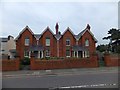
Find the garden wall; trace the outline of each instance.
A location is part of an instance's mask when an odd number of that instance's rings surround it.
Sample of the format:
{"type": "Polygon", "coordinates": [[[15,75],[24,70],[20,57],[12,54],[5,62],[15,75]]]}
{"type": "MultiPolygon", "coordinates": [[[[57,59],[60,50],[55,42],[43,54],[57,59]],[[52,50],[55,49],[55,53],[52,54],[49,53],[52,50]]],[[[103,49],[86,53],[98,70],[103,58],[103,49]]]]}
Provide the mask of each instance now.
{"type": "Polygon", "coordinates": [[[90,58],[83,58],[79,59],[75,58],[67,58],[63,60],[38,60],[32,57],[30,61],[31,61],[30,64],[31,62],[30,66],[31,70],[41,70],[52,69],[56,69],[71,68],[89,68],[98,67],[99,66],[98,63],[97,56],[94,56],[90,58]]]}
{"type": "Polygon", "coordinates": [[[7,60],[9,59],[2,60],[2,71],[14,71],[19,70],[20,62],[18,58],[17,58],[13,60],[7,60]]]}
{"type": "Polygon", "coordinates": [[[104,54],[104,56],[105,66],[109,66],[107,67],[114,66],[120,66],[120,55],[116,54],[104,54]]]}

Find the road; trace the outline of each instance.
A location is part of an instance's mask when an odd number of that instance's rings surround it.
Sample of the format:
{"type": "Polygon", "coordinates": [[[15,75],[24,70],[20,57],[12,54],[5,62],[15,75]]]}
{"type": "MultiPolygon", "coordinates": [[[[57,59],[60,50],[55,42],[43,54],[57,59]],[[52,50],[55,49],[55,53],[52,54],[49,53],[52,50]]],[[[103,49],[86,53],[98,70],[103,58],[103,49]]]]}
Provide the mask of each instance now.
{"type": "Polygon", "coordinates": [[[5,88],[118,88],[118,72],[98,72],[100,73],[96,72],[98,73],[83,73],[67,74],[62,74],[56,75],[58,74],[44,75],[39,75],[31,76],[33,75],[25,76],[8,77],[3,77],[2,80],[2,85],[3,83],[2,87],[5,88]]]}

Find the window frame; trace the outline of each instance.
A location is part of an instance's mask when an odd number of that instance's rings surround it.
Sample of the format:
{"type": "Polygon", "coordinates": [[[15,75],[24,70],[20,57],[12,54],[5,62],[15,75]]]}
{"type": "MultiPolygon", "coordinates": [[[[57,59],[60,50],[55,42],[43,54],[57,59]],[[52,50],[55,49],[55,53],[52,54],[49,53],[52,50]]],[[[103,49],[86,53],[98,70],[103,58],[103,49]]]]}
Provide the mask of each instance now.
{"type": "Polygon", "coordinates": [[[29,57],[29,51],[24,51],[24,57],[29,57]],[[27,54],[28,54],[28,55],[27,56],[27,54]]]}
{"type": "Polygon", "coordinates": [[[66,38],[66,46],[70,46],[71,42],[70,38],[66,38]]]}
{"type": "Polygon", "coordinates": [[[90,42],[89,44],[89,39],[85,39],[85,46],[89,46],[90,42]]]}
{"type": "Polygon", "coordinates": [[[66,57],[71,57],[71,55],[70,50],[66,50],[66,57]],[[67,51],[69,51],[69,55],[67,55],[67,51]]]}
{"type": "Polygon", "coordinates": [[[46,37],[45,41],[45,45],[48,46],[50,46],[50,39],[49,37],[46,37]],[[49,41],[47,41],[48,39],[49,41]]]}
{"type": "Polygon", "coordinates": [[[89,58],[90,56],[90,52],[89,51],[85,51],[85,58],[89,58]]]}
{"type": "Polygon", "coordinates": [[[50,50],[46,50],[45,52],[45,56],[48,57],[50,57],[50,50]]]}
{"type": "Polygon", "coordinates": [[[25,40],[24,44],[25,42],[25,46],[29,46],[30,44],[30,38],[28,37],[26,37],[25,40]]]}

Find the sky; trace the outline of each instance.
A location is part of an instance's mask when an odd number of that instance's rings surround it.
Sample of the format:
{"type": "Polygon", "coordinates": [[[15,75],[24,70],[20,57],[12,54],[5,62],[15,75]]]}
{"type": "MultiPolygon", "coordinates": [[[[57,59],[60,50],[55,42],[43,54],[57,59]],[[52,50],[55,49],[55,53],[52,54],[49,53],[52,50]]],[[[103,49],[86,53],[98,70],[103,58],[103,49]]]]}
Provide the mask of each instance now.
{"type": "Polygon", "coordinates": [[[98,41],[97,45],[101,44],[105,44],[109,42],[109,40],[102,40],[102,38],[108,35],[107,33],[109,29],[114,28],[118,28],[118,4],[117,0],[111,0],[107,2],[99,2],[99,0],[89,2],[85,0],[83,3],[83,1],[73,0],[75,1],[68,0],[70,1],[62,1],[58,0],[58,2],[53,1],[55,0],[49,2],[47,1],[42,1],[34,0],[32,1],[28,0],[24,1],[20,0],[17,1],[13,0],[1,0],[0,7],[0,16],[0,37],[6,37],[9,35],[15,36],[14,37],[15,39],[27,24],[35,34],[40,34],[44,31],[47,26],[49,26],[51,30],[55,33],[55,25],[58,21],[59,26],[59,30],[62,34],[68,27],[75,33],[73,34],[77,34],[79,33],[86,28],[86,26],[88,23],[91,27],[91,31],[94,35],[98,41]]]}

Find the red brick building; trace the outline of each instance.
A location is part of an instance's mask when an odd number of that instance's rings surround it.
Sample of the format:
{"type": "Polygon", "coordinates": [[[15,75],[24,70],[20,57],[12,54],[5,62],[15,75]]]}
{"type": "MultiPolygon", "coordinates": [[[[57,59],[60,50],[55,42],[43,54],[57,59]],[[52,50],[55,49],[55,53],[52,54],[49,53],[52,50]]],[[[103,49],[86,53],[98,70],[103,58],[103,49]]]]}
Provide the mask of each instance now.
{"type": "Polygon", "coordinates": [[[56,31],[56,33],[55,35],[49,27],[48,27],[40,34],[34,34],[31,29],[27,26],[23,29],[17,37],[16,40],[16,49],[17,53],[20,57],[20,59],[23,59],[24,57],[28,57],[30,58],[32,52],[34,54],[35,58],[54,57],[76,57],[83,58],[90,57],[90,56],[96,49],[95,50],[95,45],[97,41],[96,39],[90,30],[90,28],[89,23],[86,28],[77,35],[75,35],[69,27],[65,30],[63,34],[61,34],[59,30],[59,27],[58,22],[55,27],[56,31]]]}

